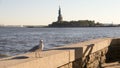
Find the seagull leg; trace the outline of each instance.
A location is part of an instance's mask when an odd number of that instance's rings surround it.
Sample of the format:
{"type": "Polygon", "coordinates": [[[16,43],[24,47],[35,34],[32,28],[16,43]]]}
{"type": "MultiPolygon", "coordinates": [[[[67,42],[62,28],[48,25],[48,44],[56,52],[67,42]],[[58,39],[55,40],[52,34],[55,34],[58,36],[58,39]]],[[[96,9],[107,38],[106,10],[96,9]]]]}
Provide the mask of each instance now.
{"type": "Polygon", "coordinates": [[[37,59],[37,53],[35,51],[35,56],[37,59]]]}
{"type": "Polygon", "coordinates": [[[39,52],[39,57],[40,59],[41,55],[40,53],[42,52],[39,52]]]}

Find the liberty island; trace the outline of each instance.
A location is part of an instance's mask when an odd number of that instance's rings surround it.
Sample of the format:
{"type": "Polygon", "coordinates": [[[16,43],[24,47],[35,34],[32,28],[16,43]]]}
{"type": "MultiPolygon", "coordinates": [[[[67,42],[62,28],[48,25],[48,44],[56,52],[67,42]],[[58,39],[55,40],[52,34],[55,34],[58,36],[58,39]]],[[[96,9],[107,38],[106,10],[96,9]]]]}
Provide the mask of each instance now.
{"type": "Polygon", "coordinates": [[[97,22],[96,22],[93,20],[83,20],[73,21],[75,20],[69,21],[64,21],[61,13],[61,8],[59,5],[58,16],[57,21],[56,22],[52,22],[52,24],[49,24],[48,27],[115,27],[120,26],[120,25],[114,25],[113,23],[111,24],[105,24],[97,22]]]}

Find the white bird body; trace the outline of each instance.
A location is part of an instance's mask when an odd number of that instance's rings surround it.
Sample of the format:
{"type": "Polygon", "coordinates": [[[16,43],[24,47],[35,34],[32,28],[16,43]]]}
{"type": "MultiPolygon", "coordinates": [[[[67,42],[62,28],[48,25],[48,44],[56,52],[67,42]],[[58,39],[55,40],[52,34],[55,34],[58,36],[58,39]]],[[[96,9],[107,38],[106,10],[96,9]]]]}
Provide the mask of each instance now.
{"type": "Polygon", "coordinates": [[[40,40],[40,41],[39,47],[42,51],[44,48],[43,40],[40,40]]]}
{"type": "Polygon", "coordinates": [[[39,45],[36,46],[29,50],[29,52],[31,52],[35,53],[35,57],[39,56],[40,58],[40,53],[41,53],[44,47],[43,40],[40,40],[40,41],[39,45]]]}

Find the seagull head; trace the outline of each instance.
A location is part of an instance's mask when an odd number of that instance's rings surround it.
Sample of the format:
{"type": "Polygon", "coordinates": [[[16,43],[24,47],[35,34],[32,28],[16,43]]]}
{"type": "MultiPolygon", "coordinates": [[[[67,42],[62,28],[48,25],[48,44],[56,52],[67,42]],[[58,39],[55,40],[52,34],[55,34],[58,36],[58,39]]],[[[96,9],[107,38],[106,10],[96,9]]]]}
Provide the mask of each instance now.
{"type": "Polygon", "coordinates": [[[40,43],[43,43],[43,40],[40,40],[40,43]]]}

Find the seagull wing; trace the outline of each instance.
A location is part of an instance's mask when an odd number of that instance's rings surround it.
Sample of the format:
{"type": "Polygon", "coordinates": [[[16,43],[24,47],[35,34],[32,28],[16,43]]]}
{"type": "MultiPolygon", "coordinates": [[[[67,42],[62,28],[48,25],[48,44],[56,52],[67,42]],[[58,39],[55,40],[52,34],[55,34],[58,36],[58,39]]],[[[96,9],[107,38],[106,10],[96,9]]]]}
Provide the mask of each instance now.
{"type": "Polygon", "coordinates": [[[38,50],[39,46],[37,46],[33,47],[33,48],[29,50],[29,52],[33,52],[37,50],[38,50]]]}

